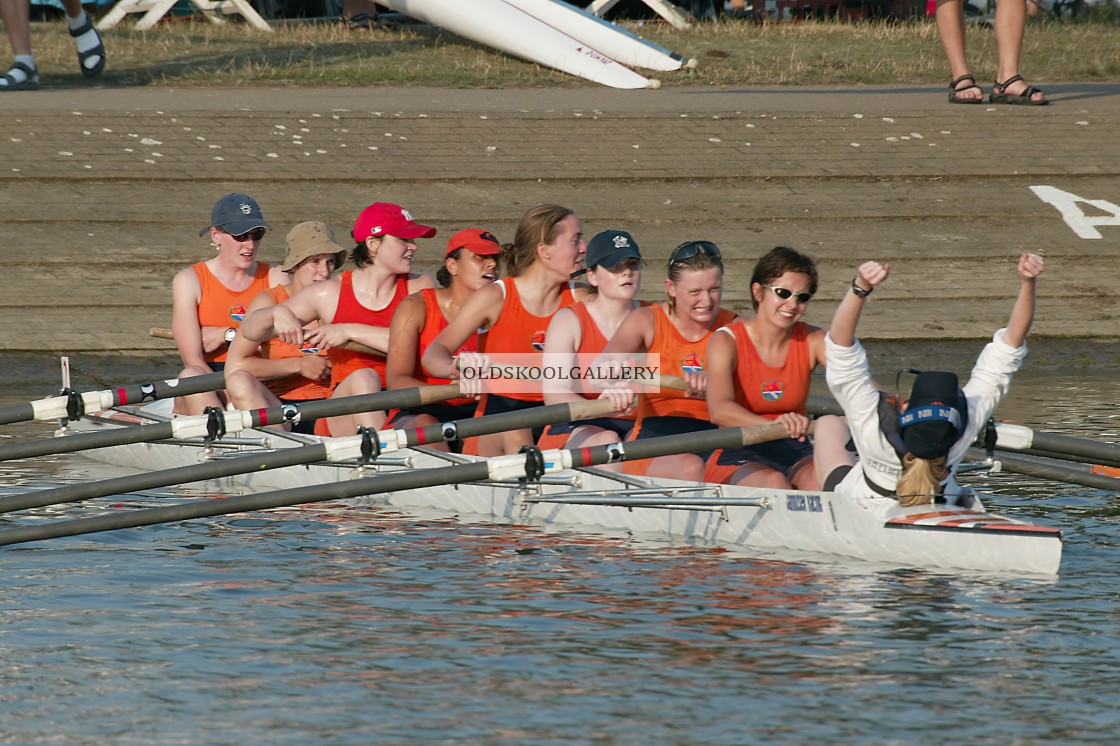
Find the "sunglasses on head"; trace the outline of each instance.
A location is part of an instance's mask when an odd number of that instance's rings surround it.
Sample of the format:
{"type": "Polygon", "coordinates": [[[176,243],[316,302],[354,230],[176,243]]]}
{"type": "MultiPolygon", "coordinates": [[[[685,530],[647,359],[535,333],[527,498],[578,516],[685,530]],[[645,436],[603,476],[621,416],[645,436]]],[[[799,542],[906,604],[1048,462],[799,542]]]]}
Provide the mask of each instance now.
{"type": "Polygon", "coordinates": [[[708,241],[690,241],[682,244],[675,249],[670,257],[669,261],[670,265],[677,262],[686,261],[698,255],[702,254],[721,261],[721,256],[720,249],[715,244],[708,241]]]}
{"type": "Polygon", "coordinates": [[[780,299],[784,301],[789,299],[795,297],[799,304],[807,304],[812,298],[814,294],[807,292],[802,292],[796,293],[786,288],[767,285],[763,284],[762,287],[771,291],[780,299]]]}
{"type": "Polygon", "coordinates": [[[256,228],[252,230],[241,234],[235,234],[229,233],[234,240],[240,242],[246,242],[250,240],[260,241],[264,236],[267,231],[263,228],[256,228]]]}

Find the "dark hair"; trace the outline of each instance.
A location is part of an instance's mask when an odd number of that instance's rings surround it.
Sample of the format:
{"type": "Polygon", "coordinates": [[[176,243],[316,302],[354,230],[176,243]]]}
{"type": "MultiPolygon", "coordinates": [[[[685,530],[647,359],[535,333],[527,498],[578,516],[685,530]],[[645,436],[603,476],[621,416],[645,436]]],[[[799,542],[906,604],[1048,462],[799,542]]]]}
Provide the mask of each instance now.
{"type": "Polygon", "coordinates": [[[351,251],[350,258],[359,270],[369,264],[372,264],[373,260],[369,253],[369,248],[365,241],[356,244],[354,249],[351,251]]]}
{"type": "Polygon", "coordinates": [[[462,246],[448,253],[445,257],[444,264],[437,269],[435,277],[437,282],[440,286],[445,288],[450,287],[452,281],[452,277],[446,266],[446,259],[459,259],[463,251],[462,246]]]}
{"type": "Polygon", "coordinates": [[[568,217],[575,214],[571,208],[550,204],[541,204],[524,213],[517,226],[513,242],[502,246],[501,260],[506,268],[506,274],[510,277],[517,277],[524,273],[537,259],[537,245],[542,244],[551,244],[556,238],[559,232],[557,228],[558,224],[568,217]]]}
{"type": "MultiPolygon", "coordinates": [[[[667,270],[667,278],[674,284],[678,283],[684,271],[693,272],[699,272],[715,267],[719,269],[721,278],[724,273],[724,266],[720,254],[701,249],[685,259],[672,259],[679,251],[690,244],[709,244],[709,242],[687,242],[677,247],[672,254],[667,270]]],[[[670,315],[675,315],[675,300],[674,296],[667,296],[667,303],[670,315]]],[[[714,244],[710,244],[713,248],[719,249],[714,244]]]]}
{"type": "Polygon", "coordinates": [[[752,306],[757,312],[759,304],[753,290],[755,283],[767,286],[787,272],[803,274],[809,278],[809,286],[808,291],[811,295],[816,293],[819,279],[815,260],[808,256],[788,247],[778,246],[770,250],[757,261],[750,281],[752,306]]]}

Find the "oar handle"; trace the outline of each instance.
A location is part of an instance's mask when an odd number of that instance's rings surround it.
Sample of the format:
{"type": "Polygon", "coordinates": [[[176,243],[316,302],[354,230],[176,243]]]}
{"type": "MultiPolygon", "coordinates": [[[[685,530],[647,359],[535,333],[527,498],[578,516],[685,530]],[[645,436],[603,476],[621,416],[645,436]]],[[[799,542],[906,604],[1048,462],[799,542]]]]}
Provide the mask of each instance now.
{"type": "MultiPolygon", "coordinates": [[[[338,348],[361,353],[383,356],[383,353],[368,346],[355,342],[348,342],[338,348]]],[[[158,327],[151,327],[149,330],[149,336],[162,339],[174,340],[174,334],[172,330],[168,328],[158,327]]]]}

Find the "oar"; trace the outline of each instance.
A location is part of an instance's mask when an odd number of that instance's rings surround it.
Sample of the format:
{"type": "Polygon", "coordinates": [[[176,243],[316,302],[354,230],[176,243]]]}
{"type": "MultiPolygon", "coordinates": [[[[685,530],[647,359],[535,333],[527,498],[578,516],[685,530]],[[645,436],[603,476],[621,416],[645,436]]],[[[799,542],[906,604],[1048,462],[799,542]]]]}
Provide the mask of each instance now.
{"type": "Polygon", "coordinates": [[[212,436],[211,431],[216,428],[230,434],[246,429],[323,418],[368,411],[377,411],[395,408],[407,409],[460,396],[458,383],[385,391],[378,393],[293,404],[255,410],[228,410],[212,419],[210,415],[178,417],[165,422],[139,426],[124,427],[16,442],[0,445],[0,461],[28,458],[173,438],[182,439],[212,436]]]}
{"type": "MultiPolygon", "coordinates": [[[[1048,455],[1058,459],[1064,456],[1074,456],[1105,465],[1120,463],[1120,444],[1106,443],[1078,437],[1035,430],[1028,427],[1004,423],[996,423],[997,437],[996,448],[1016,451],[1029,452],[1033,450],[1044,451],[1048,455]]],[[[814,415],[831,414],[843,416],[844,412],[838,403],[830,397],[811,395],[808,399],[808,411],[814,415]]]]}
{"type": "Polygon", "coordinates": [[[787,437],[785,426],[775,425],[721,429],[569,450],[534,451],[492,458],[467,464],[389,473],[373,477],[278,491],[181,503],[176,505],[119,512],[102,516],[53,522],[0,531],[0,545],[5,545],[200,518],[272,509],[297,505],[487,480],[504,481],[524,478],[533,479],[547,473],[626,460],[639,460],[679,453],[734,448],[787,437]]]}
{"type": "MultiPolygon", "coordinates": [[[[1114,477],[1097,474],[1090,470],[1076,468],[1063,463],[1019,456],[997,451],[993,457],[1000,463],[1002,471],[1110,491],[1120,491],[1120,479],[1114,477]]],[[[970,458],[980,461],[986,460],[986,453],[980,448],[970,448],[967,453],[970,458]]]]}
{"type": "MultiPolygon", "coordinates": [[[[357,342],[348,342],[340,346],[341,349],[368,354],[379,355],[383,356],[385,353],[357,342]]],[[[174,340],[174,334],[172,330],[168,328],[154,327],[149,328],[149,337],[174,340]]]]}
{"type": "MultiPolygon", "coordinates": [[[[99,497],[288,467],[323,462],[344,462],[362,458],[363,436],[350,436],[321,443],[216,460],[163,470],[0,497],[0,513],[74,502],[99,497]]],[[[605,415],[614,410],[611,401],[604,399],[545,406],[454,422],[436,424],[414,429],[385,430],[376,433],[380,453],[386,453],[413,446],[452,441],[510,430],[536,427],[605,415]]]]}
{"type": "Polygon", "coordinates": [[[224,388],[224,374],[213,373],[200,376],[129,385],[117,388],[98,391],[55,396],[23,404],[13,405],[0,408],[0,425],[26,421],[70,418],[75,419],[85,412],[99,411],[107,408],[211,391],[224,388]],[[79,412],[70,411],[75,406],[80,408],[79,412]]]}

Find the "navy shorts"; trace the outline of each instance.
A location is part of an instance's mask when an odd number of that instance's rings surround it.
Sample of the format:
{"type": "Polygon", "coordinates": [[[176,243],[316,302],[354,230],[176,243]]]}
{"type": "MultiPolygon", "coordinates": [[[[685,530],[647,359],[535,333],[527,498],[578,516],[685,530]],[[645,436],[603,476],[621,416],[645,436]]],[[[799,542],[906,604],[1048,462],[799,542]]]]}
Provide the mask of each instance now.
{"type": "Polygon", "coordinates": [[[434,418],[440,423],[470,419],[474,418],[477,407],[477,402],[473,401],[459,405],[432,404],[399,410],[388,424],[391,425],[395,423],[403,416],[426,414],[434,418]]]}
{"type": "Polygon", "coordinates": [[[723,451],[715,463],[722,466],[741,466],[750,463],[756,463],[783,474],[788,480],[791,476],[791,471],[802,459],[813,457],[813,448],[811,442],[788,438],[767,442],[723,451]]]}
{"type": "Polygon", "coordinates": [[[601,417],[550,425],[548,429],[549,435],[570,435],[576,428],[584,426],[597,427],[615,433],[621,440],[625,440],[627,436],[636,424],[633,419],[601,417]]]}
{"type": "MultiPolygon", "coordinates": [[[[483,415],[488,415],[527,410],[536,407],[544,406],[542,401],[529,401],[491,394],[486,394],[483,415]]],[[[540,438],[545,428],[543,425],[532,429],[532,439],[535,444],[540,438]]]]}

